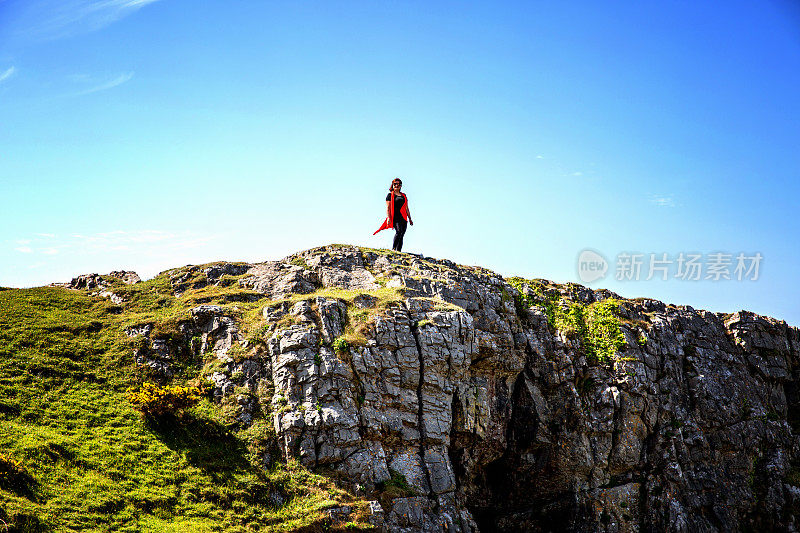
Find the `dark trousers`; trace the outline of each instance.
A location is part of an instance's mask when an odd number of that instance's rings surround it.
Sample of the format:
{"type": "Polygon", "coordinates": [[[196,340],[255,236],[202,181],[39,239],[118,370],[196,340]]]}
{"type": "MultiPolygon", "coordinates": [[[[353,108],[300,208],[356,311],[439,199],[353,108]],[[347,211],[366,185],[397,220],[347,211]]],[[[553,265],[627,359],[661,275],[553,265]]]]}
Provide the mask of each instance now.
{"type": "Polygon", "coordinates": [[[393,242],[393,250],[402,251],[403,242],[403,238],[407,228],[407,221],[401,218],[400,220],[395,220],[393,224],[394,229],[396,233],[393,242]]]}

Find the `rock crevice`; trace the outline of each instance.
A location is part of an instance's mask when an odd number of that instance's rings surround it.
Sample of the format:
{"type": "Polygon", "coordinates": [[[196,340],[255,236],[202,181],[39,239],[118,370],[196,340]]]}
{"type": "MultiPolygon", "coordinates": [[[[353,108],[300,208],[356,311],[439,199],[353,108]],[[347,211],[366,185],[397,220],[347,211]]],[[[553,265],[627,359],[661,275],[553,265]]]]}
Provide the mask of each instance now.
{"type": "Polygon", "coordinates": [[[410,327],[415,343],[417,351],[419,364],[419,375],[417,389],[418,417],[419,439],[419,446],[420,464],[424,474],[429,490],[427,495],[429,499],[436,502],[429,470],[428,471],[425,453],[427,441],[427,434],[425,426],[425,403],[424,398],[425,370],[425,363],[422,348],[419,337],[417,324],[413,323],[409,314],[410,327]]]}

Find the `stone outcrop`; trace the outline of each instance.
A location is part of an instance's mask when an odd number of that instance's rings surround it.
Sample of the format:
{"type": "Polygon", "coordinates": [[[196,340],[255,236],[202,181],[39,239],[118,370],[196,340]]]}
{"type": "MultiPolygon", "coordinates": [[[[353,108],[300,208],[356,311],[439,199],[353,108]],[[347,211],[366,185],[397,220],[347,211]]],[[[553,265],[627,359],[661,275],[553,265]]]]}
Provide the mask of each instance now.
{"type": "Polygon", "coordinates": [[[141,282],[141,280],[137,273],[133,271],[113,271],[108,274],[108,276],[120,279],[124,284],[129,285],[135,284],[141,282]]]}
{"type": "Polygon", "coordinates": [[[92,289],[104,287],[106,284],[100,275],[95,273],[93,274],[86,274],[80,275],[72,279],[67,286],[68,288],[75,289],[92,289]]]}
{"type": "Polygon", "coordinates": [[[55,287],[61,287],[76,290],[94,290],[92,296],[99,296],[110,300],[115,304],[121,304],[125,301],[122,297],[107,289],[111,282],[108,278],[114,278],[118,279],[128,286],[142,281],[137,273],[132,271],[113,271],[104,276],[95,273],[79,275],[67,283],[53,283],[49,285],[55,287]]]}
{"type": "Polygon", "coordinates": [[[206,306],[192,310],[195,331],[205,331],[203,342],[228,368],[211,379],[219,400],[238,394],[240,424],[248,425],[254,411],[270,413],[284,457],[295,457],[308,466],[336,471],[362,496],[374,495],[374,524],[387,531],[608,531],[796,531],[800,506],[800,331],[781,321],[744,312],[723,315],[648,299],[626,300],[608,291],[542,280],[513,283],[485,269],[415,255],[333,246],[301,252],[282,261],[248,266],[239,284],[265,296],[259,339],[244,340],[245,355],[230,359],[231,345],[241,341],[234,319],[206,306]],[[585,339],[553,326],[543,296],[588,305],[614,298],[620,300],[616,318],[625,341],[609,361],[593,359],[585,339]],[[324,289],[341,289],[335,298],[324,289]]]}
{"type": "MultiPolygon", "coordinates": [[[[135,339],[137,346],[134,350],[134,360],[137,365],[147,367],[154,378],[169,378],[173,376],[172,362],[177,358],[187,359],[195,355],[211,352],[223,363],[231,363],[234,359],[227,353],[233,346],[244,340],[239,333],[239,329],[235,320],[225,315],[221,305],[201,305],[189,310],[190,319],[178,322],[171,331],[162,331],[155,329],[152,322],[129,327],[125,331],[128,336],[135,339]]],[[[219,396],[233,390],[233,386],[222,373],[218,373],[223,389],[219,396]]]]}
{"type": "Polygon", "coordinates": [[[301,266],[278,262],[269,262],[256,265],[247,272],[247,276],[240,280],[240,285],[247,288],[251,288],[257,292],[267,295],[271,298],[280,298],[293,293],[305,294],[315,291],[320,285],[316,273],[301,266]]]}
{"type": "Polygon", "coordinates": [[[137,273],[132,271],[113,271],[104,276],[95,273],[89,274],[83,274],[76,277],[66,284],[52,284],[54,285],[65,286],[71,289],[102,289],[108,286],[108,282],[105,278],[117,278],[127,285],[139,283],[141,280],[137,273]]]}

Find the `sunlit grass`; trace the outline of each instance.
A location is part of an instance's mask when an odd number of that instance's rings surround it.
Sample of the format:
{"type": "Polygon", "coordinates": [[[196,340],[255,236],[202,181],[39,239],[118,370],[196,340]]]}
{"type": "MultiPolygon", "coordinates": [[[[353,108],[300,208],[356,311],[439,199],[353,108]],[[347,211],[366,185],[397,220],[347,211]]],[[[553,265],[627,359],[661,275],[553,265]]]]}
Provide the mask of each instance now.
{"type": "MultiPolygon", "coordinates": [[[[113,285],[112,290],[128,300],[120,306],[82,291],[59,288],[13,289],[0,292],[0,451],[31,476],[22,483],[0,482],[0,520],[23,531],[290,531],[302,528],[324,530],[326,508],[346,503],[362,511],[367,505],[338,487],[331,480],[293,464],[278,463],[268,472],[253,465],[248,449],[250,435],[225,425],[220,406],[205,400],[177,423],[160,424],[151,422],[135,411],[125,396],[126,389],[142,380],[133,364],[130,341],[123,329],[130,324],[169,323],[190,319],[188,311],[202,298],[247,313],[264,307],[262,302],[229,302],[224,299],[241,291],[236,284],[189,289],[176,298],[166,274],[152,280],[131,286],[113,285]]],[[[191,376],[180,374],[177,384],[191,376]]]]}

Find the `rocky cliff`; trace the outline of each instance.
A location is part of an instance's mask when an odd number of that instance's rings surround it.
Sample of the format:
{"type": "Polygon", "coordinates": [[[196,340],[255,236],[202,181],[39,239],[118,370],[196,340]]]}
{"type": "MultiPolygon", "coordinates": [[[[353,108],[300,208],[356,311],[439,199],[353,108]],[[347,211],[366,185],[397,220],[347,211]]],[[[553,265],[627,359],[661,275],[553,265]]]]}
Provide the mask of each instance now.
{"type": "MultiPolygon", "coordinates": [[[[795,530],[800,504],[800,389],[800,331],[781,321],[744,312],[721,314],[645,299],[627,300],[608,291],[538,280],[506,279],[488,270],[420,256],[344,246],[330,246],[302,252],[277,262],[177,269],[169,274],[175,293],[206,283],[249,290],[241,306],[256,310],[246,314],[229,305],[198,305],[179,327],[186,337],[193,337],[216,359],[206,375],[215,396],[242,427],[261,414],[271,418],[280,447],[263,455],[265,465],[282,455],[338,477],[366,499],[373,499],[371,523],[388,531],[678,531],[795,530]]],[[[142,339],[134,359],[156,375],[169,376],[174,353],[149,323],[129,329],[128,334],[142,339]]],[[[332,519],[347,520],[348,508],[331,510],[332,519]]]]}

